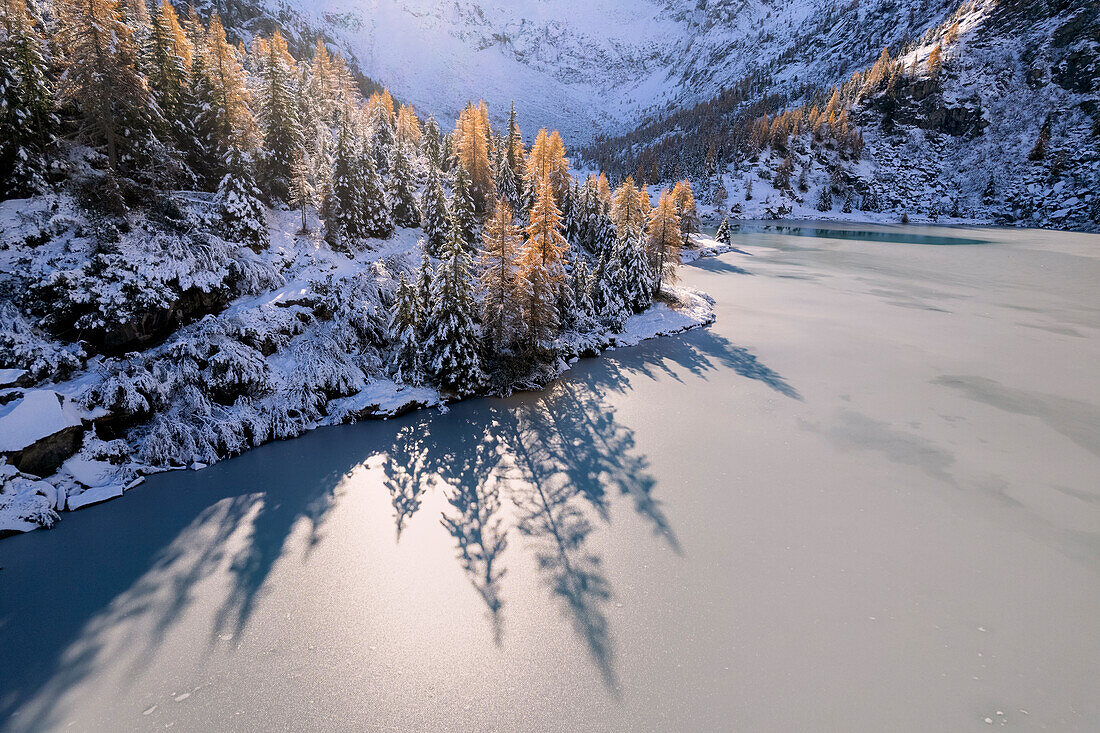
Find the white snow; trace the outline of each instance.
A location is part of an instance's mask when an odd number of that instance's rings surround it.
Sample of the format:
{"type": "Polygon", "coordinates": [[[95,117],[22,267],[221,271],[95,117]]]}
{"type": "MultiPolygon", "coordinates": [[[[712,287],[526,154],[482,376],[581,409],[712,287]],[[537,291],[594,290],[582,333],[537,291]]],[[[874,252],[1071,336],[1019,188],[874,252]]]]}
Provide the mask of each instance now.
{"type": "Polygon", "coordinates": [[[52,390],[44,389],[28,390],[21,400],[0,413],[0,452],[12,452],[21,450],[44,438],[55,434],[67,428],[82,425],[81,411],[67,398],[52,390]]]}

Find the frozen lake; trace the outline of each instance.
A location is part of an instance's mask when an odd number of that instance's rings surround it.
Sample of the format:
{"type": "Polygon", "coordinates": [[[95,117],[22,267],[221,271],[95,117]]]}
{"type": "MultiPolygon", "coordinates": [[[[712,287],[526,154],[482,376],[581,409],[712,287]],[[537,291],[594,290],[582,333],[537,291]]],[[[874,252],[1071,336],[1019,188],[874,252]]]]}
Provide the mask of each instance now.
{"type": "Polygon", "coordinates": [[[683,268],[683,280],[718,299],[715,326],[583,361],[545,393],[473,401],[395,420],[319,430],[295,441],[269,445],[208,469],[155,477],[120,500],[66,515],[56,529],[0,540],[0,727],[13,730],[198,730],[870,730],[1100,730],[1100,236],[1031,231],[805,224],[734,234],[748,254],[731,254],[683,268]]]}

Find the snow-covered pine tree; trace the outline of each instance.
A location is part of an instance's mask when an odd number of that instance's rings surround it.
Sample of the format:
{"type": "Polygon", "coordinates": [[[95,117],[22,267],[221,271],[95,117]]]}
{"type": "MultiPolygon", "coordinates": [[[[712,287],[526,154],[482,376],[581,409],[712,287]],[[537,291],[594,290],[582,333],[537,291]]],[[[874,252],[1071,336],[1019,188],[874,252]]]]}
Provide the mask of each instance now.
{"type": "Polygon", "coordinates": [[[309,157],[305,150],[301,150],[292,168],[288,203],[298,209],[301,215],[301,223],[300,234],[309,232],[307,215],[308,209],[317,207],[317,190],[314,184],[314,174],[309,157]]]}
{"type": "Polygon", "coordinates": [[[392,365],[392,374],[396,381],[416,386],[422,383],[423,376],[420,355],[420,343],[421,317],[419,304],[415,287],[408,282],[402,273],[400,279],[393,311],[389,325],[389,336],[394,345],[394,359],[392,365]]]}
{"type": "Polygon", "coordinates": [[[335,153],[332,180],[326,191],[322,213],[326,228],[326,240],[335,248],[345,251],[350,251],[357,247],[358,240],[364,235],[363,210],[364,196],[357,151],[358,147],[347,120],[343,119],[340,123],[335,153]]]}
{"type": "Polygon", "coordinates": [[[376,171],[383,173],[389,173],[389,165],[391,153],[396,140],[396,135],[394,127],[394,113],[391,99],[388,93],[371,95],[368,106],[369,139],[373,154],[376,171]]]}
{"type": "Polygon", "coordinates": [[[420,319],[419,326],[419,343],[424,344],[427,339],[427,322],[431,314],[433,306],[434,278],[434,271],[430,255],[428,254],[425,240],[419,240],[418,244],[422,252],[421,264],[417,270],[416,294],[420,319]]]}
{"type": "Polygon", "coordinates": [[[815,208],[820,211],[825,212],[830,211],[833,206],[833,198],[830,184],[825,184],[820,190],[819,195],[815,204],[815,208]]]}
{"type": "Polygon", "coordinates": [[[480,358],[479,329],[475,321],[476,303],[473,296],[470,268],[471,264],[462,233],[457,226],[453,226],[443,253],[443,257],[435,276],[430,316],[426,320],[427,339],[424,345],[427,369],[438,385],[462,395],[475,391],[484,381],[480,358]]]}
{"type": "Polygon", "coordinates": [[[449,216],[451,226],[457,225],[468,251],[473,251],[474,247],[476,223],[474,205],[470,192],[469,176],[463,164],[459,163],[455,165],[449,216]]]}
{"type": "Polygon", "coordinates": [[[260,198],[260,192],[256,183],[249,154],[237,148],[231,148],[226,163],[227,172],[219,185],[216,199],[226,239],[246,245],[259,252],[269,244],[266,209],[260,198]]]}
{"type": "Polygon", "coordinates": [[[392,208],[392,216],[395,224],[402,227],[414,228],[420,226],[421,218],[421,213],[417,203],[414,189],[415,185],[409,163],[405,152],[406,144],[394,145],[390,165],[390,176],[387,186],[388,199],[392,208]]]}
{"type": "Polygon", "coordinates": [[[301,156],[304,145],[304,135],[300,115],[301,91],[299,87],[297,64],[289,52],[284,37],[277,30],[260,48],[262,56],[257,59],[260,81],[257,97],[259,121],[263,137],[261,163],[262,181],[267,192],[277,200],[288,202],[294,165],[301,156]]]}
{"type": "Polygon", "coordinates": [[[525,152],[521,133],[516,121],[515,105],[512,101],[509,116],[507,135],[505,142],[506,148],[506,161],[513,174],[513,179],[516,183],[517,193],[520,189],[525,167],[525,152]]]}
{"type": "Polygon", "coordinates": [[[47,184],[48,156],[53,146],[57,123],[53,91],[47,79],[47,45],[37,22],[22,0],[7,0],[0,7],[0,199],[45,190],[47,184]]]}
{"type": "Polygon", "coordinates": [[[731,246],[731,232],[728,218],[723,218],[715,234],[715,240],[721,244],[728,246],[731,246]]]}
{"type": "Polygon", "coordinates": [[[494,178],[497,197],[503,198],[513,212],[522,205],[520,193],[512,167],[508,162],[507,149],[507,142],[503,145],[498,147],[494,163],[494,178]]]}
{"type": "Polygon", "coordinates": [[[609,206],[601,201],[594,222],[593,247],[593,256],[599,257],[611,252],[618,238],[617,228],[611,216],[609,206]]]}
{"type": "Polygon", "coordinates": [[[597,312],[592,299],[592,291],[593,277],[588,267],[586,257],[577,257],[574,264],[573,273],[574,329],[581,333],[587,333],[593,331],[596,327],[597,312]]]}
{"type": "Polygon", "coordinates": [[[442,170],[444,166],[443,157],[443,137],[438,124],[431,114],[424,124],[422,131],[421,148],[424,155],[428,159],[429,165],[442,170]]]}
{"type": "Polygon", "coordinates": [[[359,159],[359,173],[362,193],[361,214],[363,226],[363,236],[381,239],[387,239],[394,234],[394,222],[384,190],[382,180],[374,164],[376,157],[369,144],[364,153],[359,159]]]}
{"type": "Polygon", "coordinates": [[[654,278],[647,261],[645,249],[646,239],[644,233],[629,239],[620,239],[614,252],[614,257],[618,260],[621,279],[622,298],[625,308],[636,313],[644,311],[652,302],[652,291],[654,278]]]}
{"type": "Polygon", "coordinates": [[[442,250],[449,232],[448,211],[439,168],[429,159],[428,176],[421,199],[421,225],[424,231],[426,248],[429,253],[438,257],[442,250]]]}
{"type": "Polygon", "coordinates": [[[676,269],[680,261],[680,252],[682,241],[679,218],[676,212],[675,202],[669,191],[663,190],[660,196],[658,206],[654,209],[647,231],[647,241],[646,250],[654,285],[654,298],[661,294],[663,282],[673,283],[677,278],[676,269]]]}
{"type": "Polygon", "coordinates": [[[623,322],[629,310],[623,300],[624,282],[618,258],[614,256],[613,250],[609,250],[599,257],[591,288],[591,298],[596,316],[605,326],[614,332],[620,332],[623,326],[623,322]]]}
{"type": "Polygon", "coordinates": [[[199,118],[192,70],[200,71],[205,67],[194,63],[196,53],[169,0],[161,0],[152,16],[148,46],[147,79],[152,96],[161,110],[168,127],[168,136],[182,156],[192,178],[202,182],[209,168],[209,163],[203,160],[211,154],[202,141],[197,125],[199,118]]]}
{"type": "Polygon", "coordinates": [[[491,349],[497,353],[509,350],[519,341],[523,331],[523,316],[518,294],[523,288],[518,283],[518,260],[523,241],[523,234],[513,221],[513,216],[507,201],[501,196],[497,201],[493,212],[486,222],[483,234],[483,246],[479,262],[481,294],[481,320],[491,349]]]}

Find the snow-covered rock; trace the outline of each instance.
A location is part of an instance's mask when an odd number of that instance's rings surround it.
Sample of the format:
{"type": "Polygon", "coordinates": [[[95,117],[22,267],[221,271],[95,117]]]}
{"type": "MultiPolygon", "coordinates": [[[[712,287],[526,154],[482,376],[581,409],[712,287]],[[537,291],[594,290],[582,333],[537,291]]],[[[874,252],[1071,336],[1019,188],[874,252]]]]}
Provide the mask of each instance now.
{"type": "Polygon", "coordinates": [[[83,413],[71,399],[52,390],[28,390],[20,401],[0,408],[0,452],[22,471],[40,476],[47,476],[53,473],[62,462],[79,448],[84,430],[83,413]]]}

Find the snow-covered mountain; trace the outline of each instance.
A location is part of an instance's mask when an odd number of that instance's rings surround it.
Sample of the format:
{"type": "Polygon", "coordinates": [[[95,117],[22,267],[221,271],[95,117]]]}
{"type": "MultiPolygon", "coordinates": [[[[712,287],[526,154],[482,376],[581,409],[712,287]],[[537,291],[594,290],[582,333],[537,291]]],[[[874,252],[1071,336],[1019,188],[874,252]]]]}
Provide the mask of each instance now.
{"type": "Polygon", "coordinates": [[[776,91],[794,91],[807,84],[833,84],[873,61],[883,46],[917,35],[939,22],[959,4],[950,0],[866,0],[858,3],[833,0],[474,0],[269,0],[236,0],[229,9],[241,29],[258,16],[267,20],[257,26],[264,29],[272,23],[322,32],[357,61],[363,73],[386,84],[395,95],[440,116],[453,116],[470,99],[485,98],[498,120],[515,100],[523,129],[532,131],[543,125],[557,128],[572,142],[587,142],[599,134],[621,133],[634,128],[647,113],[707,99],[750,74],[768,74],[776,91]]]}

